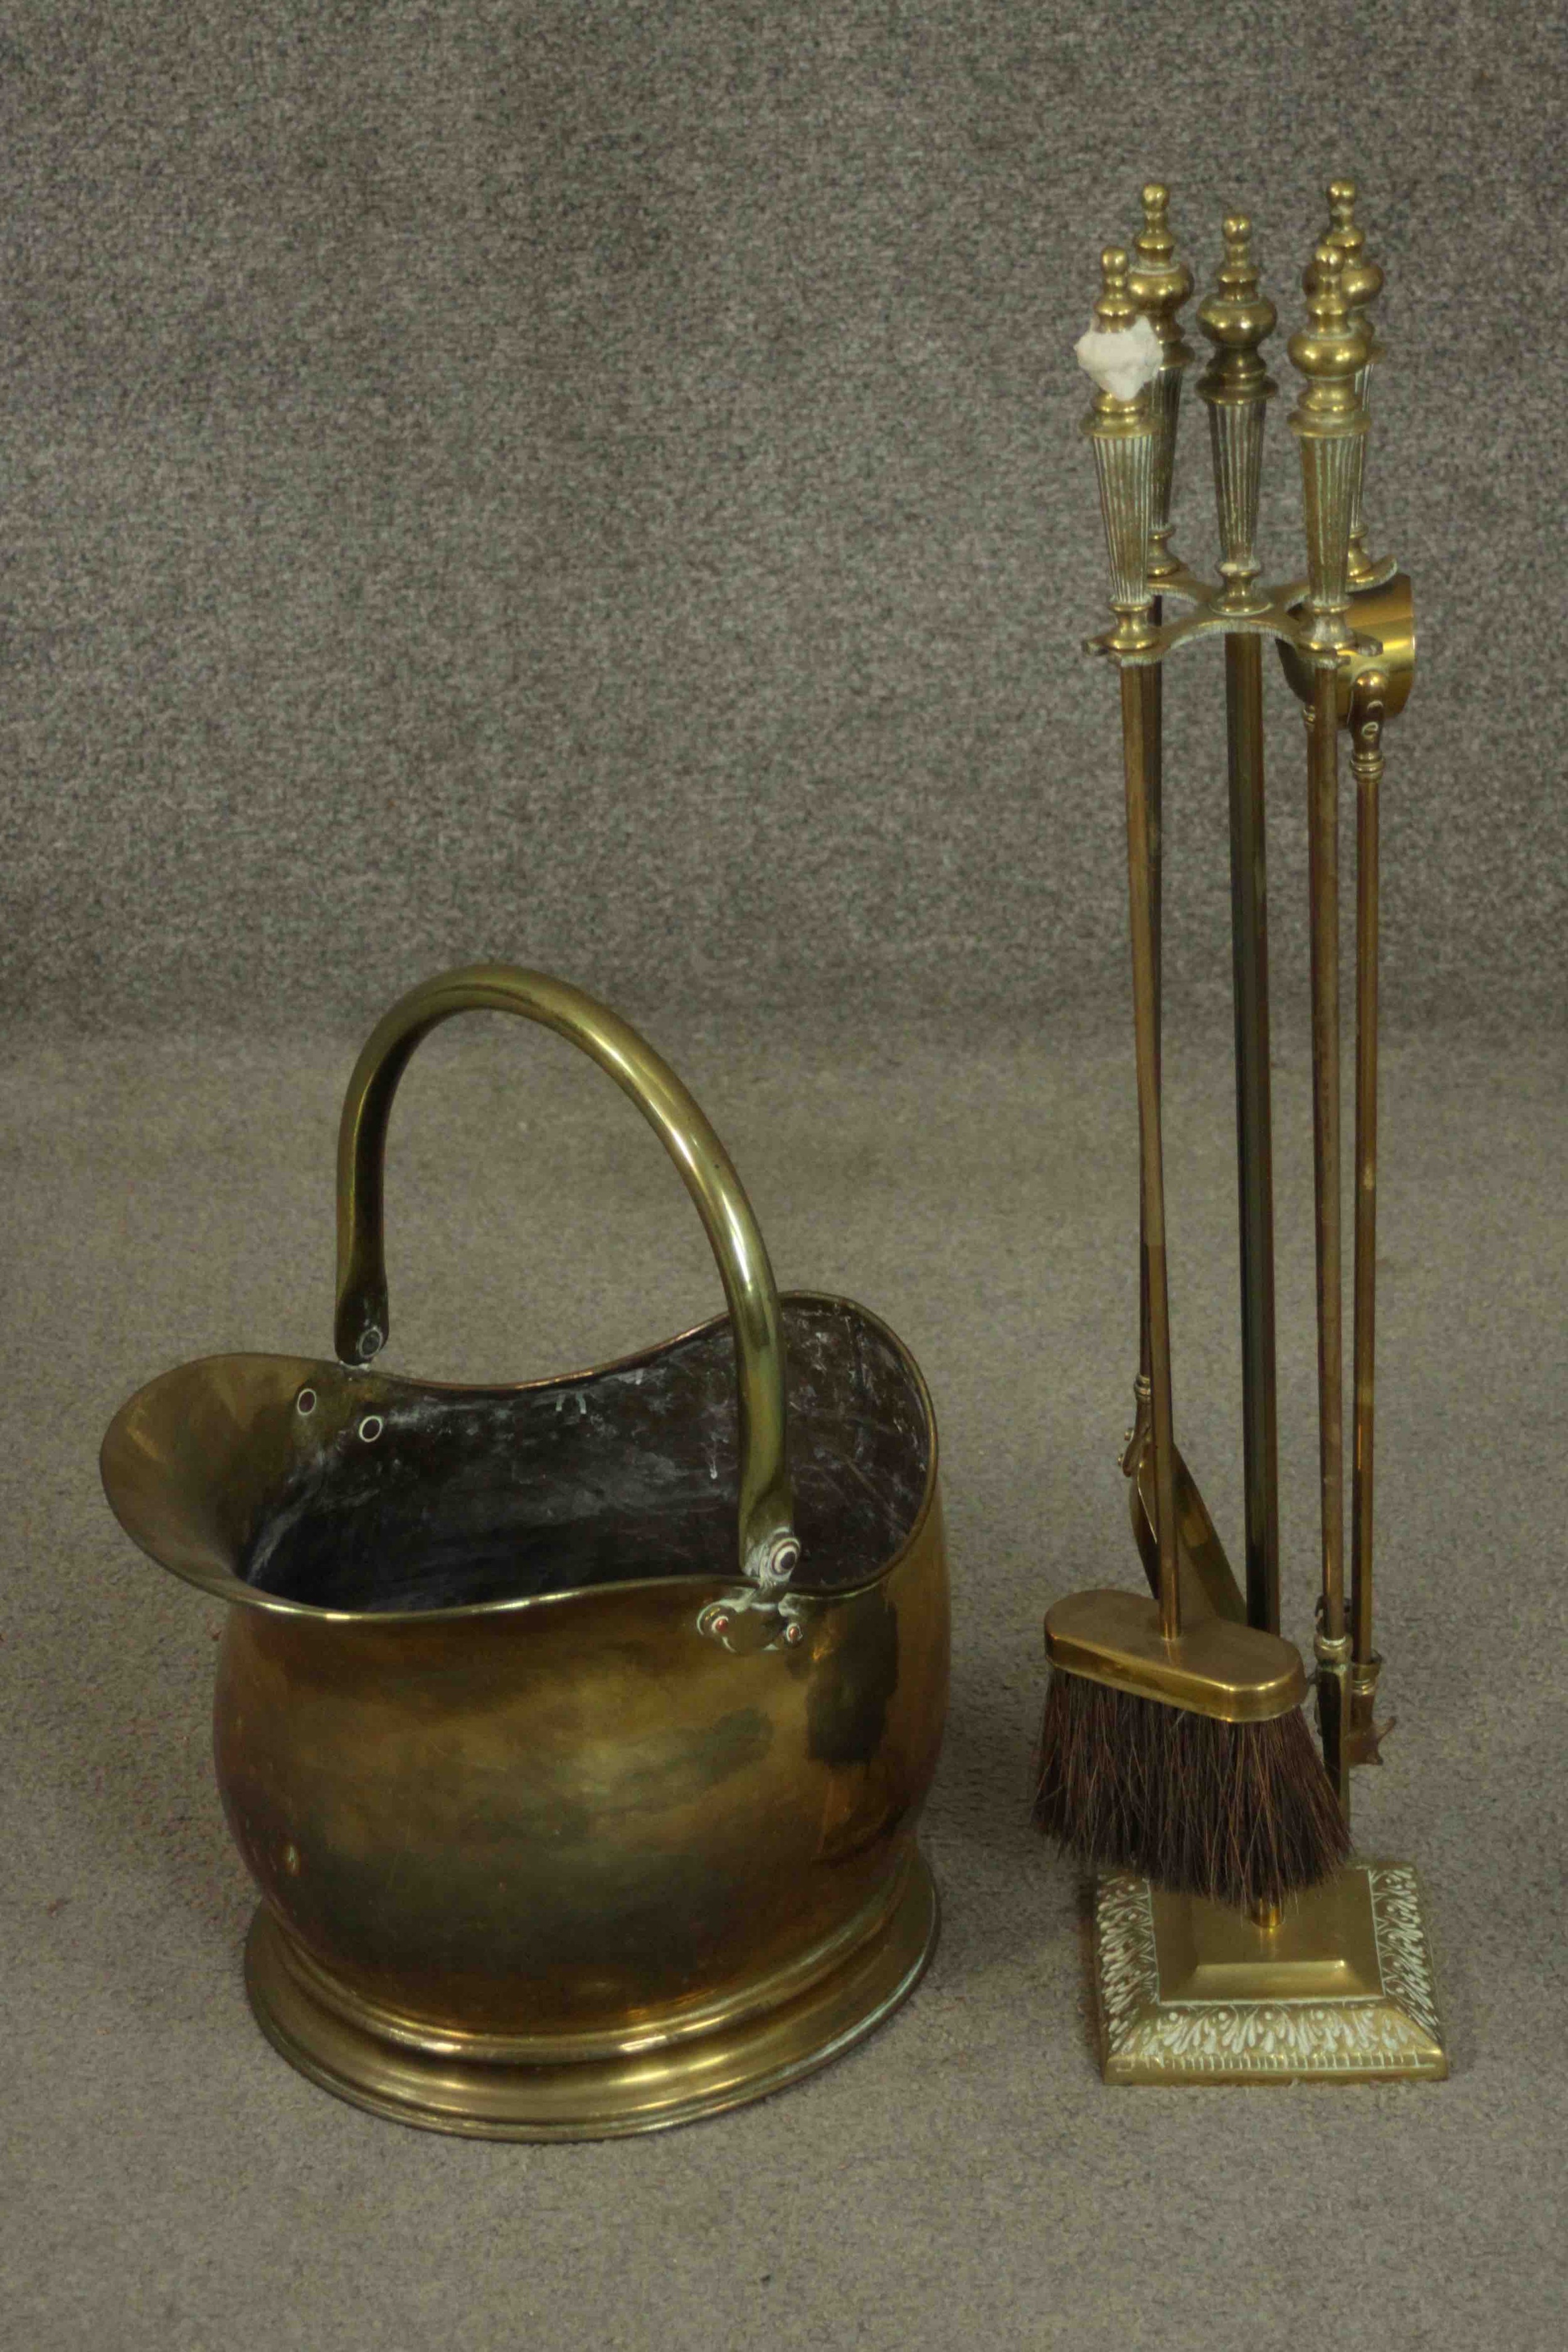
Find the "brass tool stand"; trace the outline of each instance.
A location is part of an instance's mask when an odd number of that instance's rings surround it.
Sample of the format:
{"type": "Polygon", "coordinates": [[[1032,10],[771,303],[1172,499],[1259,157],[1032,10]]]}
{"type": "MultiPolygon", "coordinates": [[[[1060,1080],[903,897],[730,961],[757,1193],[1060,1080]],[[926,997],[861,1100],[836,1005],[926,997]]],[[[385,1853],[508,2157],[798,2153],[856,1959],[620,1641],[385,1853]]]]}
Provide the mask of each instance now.
{"type": "MultiPolygon", "coordinates": [[[[1373,1703],[1380,1662],[1373,1643],[1373,1474],[1377,1041],[1378,806],[1384,722],[1404,706],[1415,666],[1410,581],[1365,554],[1361,493],[1373,343],[1366,311],[1383,285],[1354,221],[1354,190],[1342,181],[1330,190],[1331,226],[1306,276],[1310,325],[1289,346],[1304,388],[1289,424],[1301,449],[1309,577],[1263,588],[1255,550],[1266,404],[1275,390],[1259,354],[1277,313],[1260,289],[1244,217],[1226,220],[1224,262],[1198,320],[1215,352],[1197,389],[1208,411],[1222,547],[1219,583],[1200,580],[1169,553],[1169,515],[1182,368],[1189,358],[1175,315],[1193,281],[1173,258],[1163,188],[1150,186],[1134,263],[1108,252],[1100,317],[1125,316],[1127,298],[1160,337],[1148,388],[1121,429],[1148,434],[1153,525],[1141,579],[1110,504],[1105,509],[1119,625],[1088,645],[1121,668],[1138,1010],[1144,1244],[1138,1419],[1124,1458],[1145,1565],[1180,1540],[1184,1597],[1278,1633],[1279,1563],[1261,655],[1270,636],[1306,714],[1310,905],[1321,1574],[1316,1639],[1319,1726],[1326,1768],[1349,1814],[1351,1767],[1380,1760],[1373,1703]],[[1245,1597],[1231,1574],[1180,1456],[1172,1425],[1163,1245],[1152,1286],[1149,1243],[1163,1244],[1163,1202],[1151,1235],[1150,1140],[1158,1168],[1161,666],[1178,648],[1216,634],[1225,640],[1237,1066],[1246,1518],[1245,1597]],[[1343,1559],[1338,810],[1340,728],[1349,726],[1357,793],[1355,1149],[1352,1561],[1348,1610],[1343,1559]],[[1191,609],[1168,620],[1169,599],[1191,609]]],[[[1114,2084],[1442,2078],[1447,2072],[1415,1874],[1407,1866],[1358,1862],[1273,1916],[1248,1916],[1117,1874],[1098,1888],[1096,1944],[1104,2077],[1114,2084]]]]}

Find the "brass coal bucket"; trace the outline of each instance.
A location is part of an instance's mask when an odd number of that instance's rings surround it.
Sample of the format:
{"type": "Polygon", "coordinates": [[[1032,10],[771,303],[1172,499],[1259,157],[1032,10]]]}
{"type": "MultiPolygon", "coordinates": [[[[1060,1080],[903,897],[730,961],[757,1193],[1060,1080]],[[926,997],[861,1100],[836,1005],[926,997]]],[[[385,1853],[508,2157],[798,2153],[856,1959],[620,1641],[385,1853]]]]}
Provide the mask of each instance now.
{"type": "Polygon", "coordinates": [[[337,1360],[218,1355],[168,1371],[121,1407],[101,1449],[105,1491],[124,1528],[154,1560],[229,1602],[214,1706],[216,1773],[230,1827],[263,1897],[247,1943],[247,1990],[263,2030],[297,2068],[342,2096],[406,2123],[521,2139],[610,2136],[675,2125],[775,2090],[855,2044],[912,1990],[934,1947],[938,1906],[914,1834],[943,1730],[948,1670],[948,1598],[931,1403],[915,1361],[884,1324],[841,1297],[778,1293],[739,1177],[699,1107],[660,1057],[614,1013],[557,979],[485,965],[444,975],[408,993],[375,1028],[352,1076],[339,1135],[337,1360]],[[721,1274],[729,1314],[598,1370],[506,1388],[422,1383],[370,1369],[389,1331],[382,1221],[384,1133],[402,1070],[433,1026],[474,1007],[518,1013],[570,1038],[614,1077],[660,1135],[698,1207],[721,1274]]]}

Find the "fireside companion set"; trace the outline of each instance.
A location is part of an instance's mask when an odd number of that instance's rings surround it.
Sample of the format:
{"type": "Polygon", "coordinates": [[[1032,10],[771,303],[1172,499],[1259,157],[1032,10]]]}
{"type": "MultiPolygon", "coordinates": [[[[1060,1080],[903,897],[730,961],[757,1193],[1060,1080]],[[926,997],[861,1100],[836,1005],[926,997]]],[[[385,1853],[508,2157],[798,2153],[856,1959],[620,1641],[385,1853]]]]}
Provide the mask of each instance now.
{"type": "MultiPolygon", "coordinates": [[[[346,2098],[407,2123],[495,2137],[594,2137],[669,2126],[780,2089],[869,2034],[913,1990],[935,1946],[938,1903],[914,1831],[939,1757],[948,1681],[948,1595],[933,1409],[915,1360],[877,1317],[838,1297],[779,1292],[748,1199],[721,1141],[676,1075],[625,1021],[564,982],[515,967],[473,966],[414,988],[378,1024],[353,1072],[339,1133],[335,1356],[226,1355],[182,1365],[129,1400],[104,1438],[102,1476],[119,1520],[151,1558],[228,1602],[214,1715],[216,1772],[230,1827],[262,1895],[247,1951],[247,1990],[263,2030],[296,2067],[346,2098]],[[391,1329],[382,1231],[384,1138],[402,1071],[433,1026],[475,1008],[514,1013],[570,1038],[631,1097],[675,1160],[715,1253],[728,1312],[656,1348],[583,1374],[482,1390],[418,1381],[374,1368],[391,1329]]],[[[1274,306],[1261,290],[1245,218],[1227,218],[1216,284],[1198,308],[1222,552],[1216,582],[1199,577],[1171,550],[1171,502],[1193,279],[1171,241],[1164,189],[1150,185],[1132,250],[1107,249],[1092,330],[1080,341],[1116,625],[1089,645],[1120,678],[1141,1160],[1141,1359],[1124,1466],[1144,1592],[1108,1586],[1050,1605],[1035,1818],[1098,1878],[1096,1957],[1103,2074],[1110,2084],[1386,2080],[1447,2074],[1415,1880],[1409,1866],[1350,1859],[1351,1769],[1379,1760],[1373,1600],[1378,826],[1384,729],[1408,697],[1415,646],[1408,577],[1367,554],[1361,494],[1380,271],[1367,257],[1352,186],[1336,182],[1296,336],[1307,577],[1264,587],[1255,548],[1274,306]],[[1235,1576],[1175,1437],[1161,1125],[1162,684],[1168,657],[1213,638],[1224,645],[1231,850],[1243,1376],[1245,1574],[1235,1576]],[[1314,1646],[1315,1738],[1301,1655],[1281,1634],[1262,698],[1266,638],[1304,711],[1310,857],[1321,1578],[1314,1646]],[[1349,730],[1356,804],[1352,1461],[1348,1592],[1344,1556],[1339,818],[1341,730],[1349,730]]]]}

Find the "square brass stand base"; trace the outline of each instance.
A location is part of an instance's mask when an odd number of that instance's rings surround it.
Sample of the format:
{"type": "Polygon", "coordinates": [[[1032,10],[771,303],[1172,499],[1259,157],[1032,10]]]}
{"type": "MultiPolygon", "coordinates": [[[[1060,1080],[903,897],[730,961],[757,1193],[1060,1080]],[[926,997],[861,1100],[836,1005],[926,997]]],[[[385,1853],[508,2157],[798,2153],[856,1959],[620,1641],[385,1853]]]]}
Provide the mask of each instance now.
{"type": "Polygon", "coordinates": [[[1117,2085],[1444,2079],[1449,2072],[1436,2013],[1433,1975],[1414,1870],[1403,1865],[1354,1865],[1289,1906],[1279,1927],[1268,1932],[1225,1907],[1154,1889],[1142,1877],[1119,1873],[1100,1882],[1096,1906],[1096,1969],[1104,2080],[1117,2085]]]}

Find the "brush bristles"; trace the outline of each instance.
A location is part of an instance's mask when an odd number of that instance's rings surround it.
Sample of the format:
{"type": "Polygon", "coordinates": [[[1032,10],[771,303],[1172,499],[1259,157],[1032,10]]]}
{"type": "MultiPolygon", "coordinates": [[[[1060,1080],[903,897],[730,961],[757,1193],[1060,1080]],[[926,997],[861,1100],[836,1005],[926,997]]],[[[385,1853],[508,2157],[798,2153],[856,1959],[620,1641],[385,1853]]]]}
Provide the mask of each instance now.
{"type": "Polygon", "coordinates": [[[1351,1850],[1348,1826],[1300,1707],[1265,1722],[1233,1725],[1056,1671],[1046,1699],[1034,1820],[1094,1871],[1137,1871],[1163,1887],[1243,1908],[1277,1904],[1331,1875],[1351,1850]]]}

